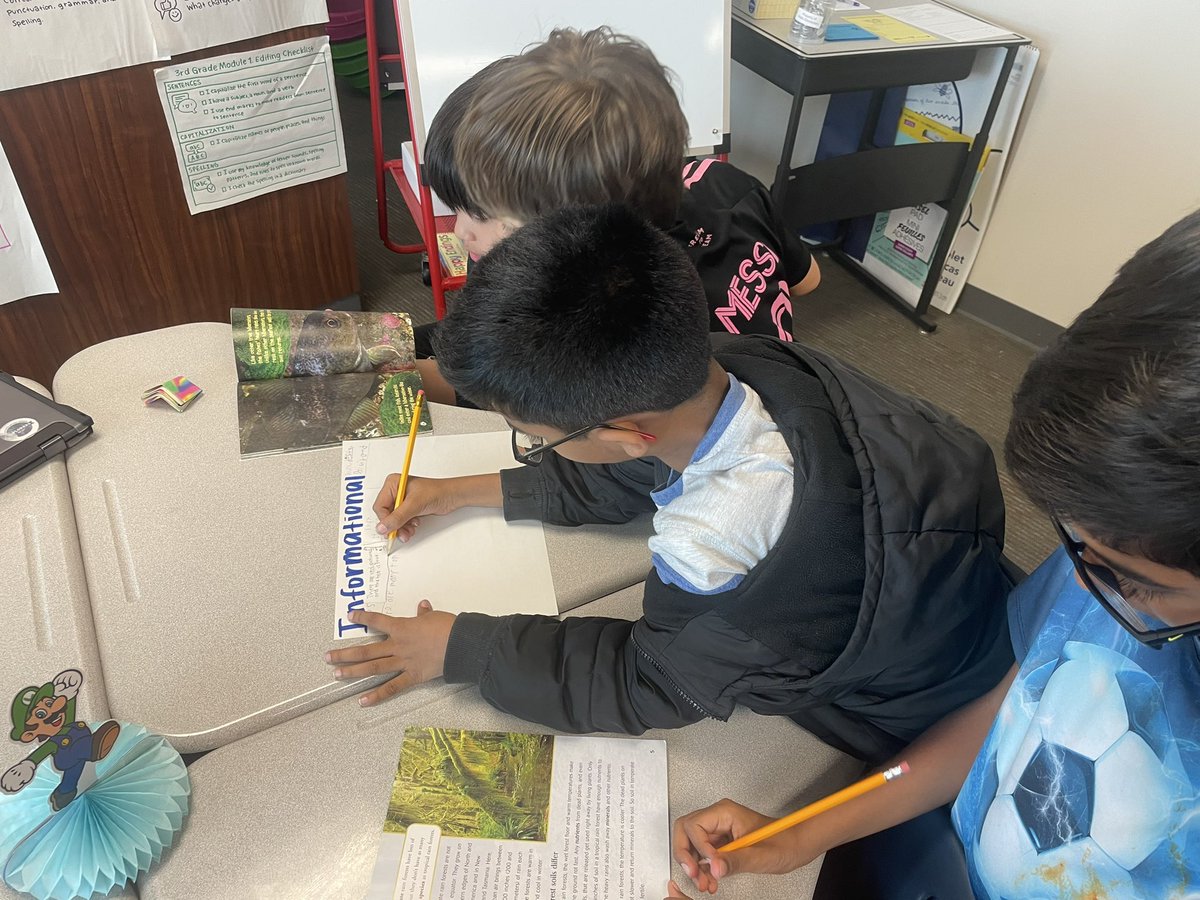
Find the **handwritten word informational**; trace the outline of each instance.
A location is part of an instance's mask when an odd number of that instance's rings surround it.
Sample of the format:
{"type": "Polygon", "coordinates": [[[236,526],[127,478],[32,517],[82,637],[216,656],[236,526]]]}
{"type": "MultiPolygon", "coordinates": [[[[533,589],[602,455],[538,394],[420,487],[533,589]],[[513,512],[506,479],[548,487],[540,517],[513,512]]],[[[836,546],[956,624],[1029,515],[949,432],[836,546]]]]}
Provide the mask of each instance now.
{"type": "Polygon", "coordinates": [[[148,5],[150,18],[158,45],[164,53],[174,56],[179,54],[302,26],[328,22],[328,13],[325,0],[141,0],[148,5]]]}
{"type": "Polygon", "coordinates": [[[0,25],[0,91],[118,68],[167,58],[158,49],[147,13],[146,0],[4,0],[0,25]]]}
{"type": "Polygon", "coordinates": [[[321,179],[347,171],[328,38],[322,37],[156,69],[155,77],[182,176],[184,192],[192,214],[215,209],[288,187],[321,179]]]}
{"type": "Polygon", "coordinates": [[[4,150],[0,146],[0,304],[39,294],[58,293],[58,288],[4,150]]]}

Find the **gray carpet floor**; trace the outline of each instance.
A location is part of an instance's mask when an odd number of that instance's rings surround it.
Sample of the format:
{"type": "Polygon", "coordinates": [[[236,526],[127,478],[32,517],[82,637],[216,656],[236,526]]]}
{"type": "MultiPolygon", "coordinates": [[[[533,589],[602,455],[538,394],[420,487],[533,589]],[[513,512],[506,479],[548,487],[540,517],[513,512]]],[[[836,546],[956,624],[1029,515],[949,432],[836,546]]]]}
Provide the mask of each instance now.
{"type": "MultiPolygon", "coordinates": [[[[796,338],[853,364],[887,384],[926,399],[958,416],[982,435],[995,451],[1007,508],[1007,553],[1017,564],[1031,571],[1057,544],[1048,521],[1018,489],[1003,466],[1002,445],[1009,418],[1011,396],[1034,351],[1031,347],[968,316],[931,313],[939,328],[932,334],[925,334],[832,261],[822,258],[823,282],[817,291],[797,303],[794,314],[796,338]]],[[[431,290],[420,281],[420,255],[399,255],[387,249],[379,239],[368,97],[342,85],[338,89],[347,150],[349,194],[364,308],[408,312],[416,325],[434,320],[431,290]]],[[[400,143],[407,138],[408,126],[402,94],[382,101],[386,156],[400,157],[400,143]]],[[[417,242],[418,233],[397,191],[388,191],[391,239],[399,243],[417,242]]]]}

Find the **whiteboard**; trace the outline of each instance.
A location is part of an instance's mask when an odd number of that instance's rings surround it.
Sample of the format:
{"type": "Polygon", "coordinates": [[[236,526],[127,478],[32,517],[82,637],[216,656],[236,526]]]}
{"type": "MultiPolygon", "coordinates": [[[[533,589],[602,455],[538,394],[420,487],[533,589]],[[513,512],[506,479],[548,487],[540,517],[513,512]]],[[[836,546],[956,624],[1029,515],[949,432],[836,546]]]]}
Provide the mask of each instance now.
{"type": "Polygon", "coordinates": [[[603,25],[644,41],[670,73],[688,123],[690,154],[706,153],[722,143],[729,132],[730,0],[454,0],[394,0],[401,33],[407,98],[412,114],[415,147],[422,157],[425,136],[432,119],[452,90],[494,59],[519,53],[527,46],[545,39],[553,28],[567,25],[584,31],[603,25]]]}

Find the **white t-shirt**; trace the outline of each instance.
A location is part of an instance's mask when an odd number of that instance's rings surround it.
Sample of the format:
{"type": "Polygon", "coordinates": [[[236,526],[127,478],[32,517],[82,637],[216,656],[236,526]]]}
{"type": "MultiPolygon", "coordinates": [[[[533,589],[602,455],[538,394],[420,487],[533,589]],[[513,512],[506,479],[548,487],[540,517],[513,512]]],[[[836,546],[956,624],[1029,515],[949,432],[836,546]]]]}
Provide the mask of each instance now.
{"type": "Polygon", "coordinates": [[[781,433],[754,390],[729,374],[729,391],[687,467],[650,495],[659,509],[653,518],[655,533],[649,541],[654,567],[663,581],[693,593],[714,594],[734,589],[754,566],[763,559],[783,532],[791,507],[794,485],[794,459],[781,433]]]}

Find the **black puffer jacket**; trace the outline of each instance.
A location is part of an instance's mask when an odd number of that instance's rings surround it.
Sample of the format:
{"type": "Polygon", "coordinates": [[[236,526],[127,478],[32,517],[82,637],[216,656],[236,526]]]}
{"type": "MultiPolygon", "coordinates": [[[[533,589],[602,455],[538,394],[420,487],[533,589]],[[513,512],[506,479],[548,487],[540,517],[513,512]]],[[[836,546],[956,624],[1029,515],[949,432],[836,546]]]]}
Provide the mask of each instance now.
{"type": "MultiPolygon", "coordinates": [[[[1004,605],[1016,571],[1003,557],[1004,508],[991,450],[976,433],[926,403],[898,394],[822,353],[764,336],[726,340],[715,355],[720,365],[758,392],[796,458],[793,507],[785,530],[770,553],[732,590],[709,596],[689,593],[648,574],[642,619],[458,616],[444,663],[448,682],[477,682],[488,702],[515,715],[565,731],[641,732],[649,728],[682,726],[708,716],[726,719],[738,703],[762,714],[787,715],[825,741],[870,762],[882,761],[952,710],[994,687],[1013,662],[1004,605]]],[[[611,466],[576,465],[551,453],[541,466],[504,472],[505,516],[563,524],[621,522],[654,508],[648,493],[669,474],[663,464],[641,461],[611,466]]]]}

